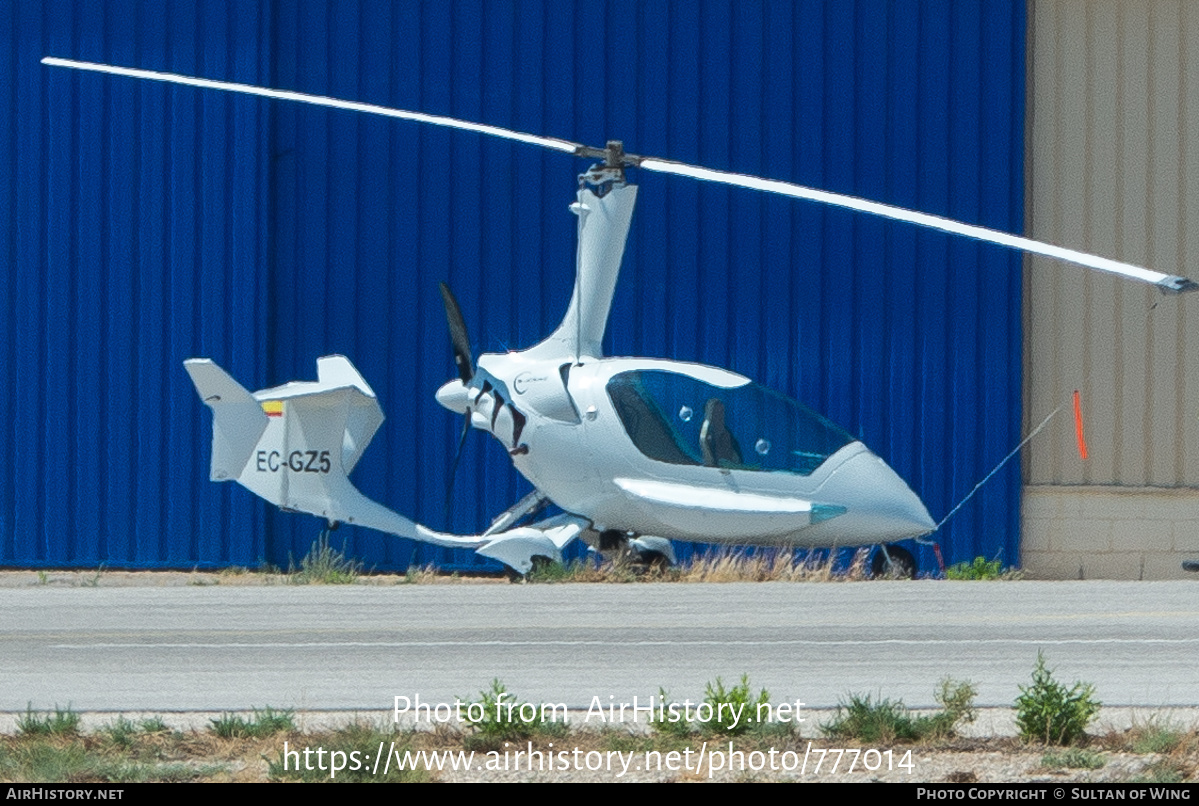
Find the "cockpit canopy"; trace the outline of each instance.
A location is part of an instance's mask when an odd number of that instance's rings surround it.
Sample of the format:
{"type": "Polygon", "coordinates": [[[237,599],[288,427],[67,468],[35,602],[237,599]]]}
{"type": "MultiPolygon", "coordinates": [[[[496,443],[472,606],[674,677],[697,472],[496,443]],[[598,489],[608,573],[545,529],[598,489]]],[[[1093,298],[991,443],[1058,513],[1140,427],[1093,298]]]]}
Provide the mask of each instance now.
{"type": "Polygon", "coordinates": [[[635,446],[649,458],[666,463],[809,475],[837,450],[854,441],[853,437],[820,415],[793,400],[752,382],[729,388],[712,385],[684,374],[662,370],[632,370],[613,375],[606,387],[623,426],[635,446]]]}

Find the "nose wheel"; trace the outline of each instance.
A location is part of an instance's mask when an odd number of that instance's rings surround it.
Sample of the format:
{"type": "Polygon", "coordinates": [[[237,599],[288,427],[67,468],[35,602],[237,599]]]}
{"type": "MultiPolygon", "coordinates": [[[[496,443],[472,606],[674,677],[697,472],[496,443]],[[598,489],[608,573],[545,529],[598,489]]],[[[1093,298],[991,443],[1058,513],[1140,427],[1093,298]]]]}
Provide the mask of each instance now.
{"type": "Polygon", "coordinates": [[[873,556],[871,564],[871,570],[873,578],[908,579],[914,579],[916,574],[916,565],[913,555],[901,546],[893,545],[879,545],[873,556]]]}
{"type": "Polygon", "coordinates": [[[669,540],[659,537],[641,535],[615,530],[606,530],[600,534],[595,546],[606,559],[625,564],[638,573],[661,573],[677,563],[673,548],[669,540]]]}

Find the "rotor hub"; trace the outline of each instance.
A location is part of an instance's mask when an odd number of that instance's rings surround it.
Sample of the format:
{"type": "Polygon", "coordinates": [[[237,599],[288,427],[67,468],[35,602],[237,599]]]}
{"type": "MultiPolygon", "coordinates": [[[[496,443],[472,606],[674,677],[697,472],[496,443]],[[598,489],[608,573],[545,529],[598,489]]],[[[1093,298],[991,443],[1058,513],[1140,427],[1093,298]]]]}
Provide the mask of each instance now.
{"type": "Polygon", "coordinates": [[[619,140],[609,140],[603,149],[579,145],[575,152],[576,156],[602,159],[604,162],[593,165],[584,173],[579,175],[580,186],[586,184],[595,187],[598,195],[603,196],[610,188],[624,185],[626,181],[624,170],[629,167],[638,167],[643,158],[637,155],[629,154],[624,151],[623,142],[619,140]]]}

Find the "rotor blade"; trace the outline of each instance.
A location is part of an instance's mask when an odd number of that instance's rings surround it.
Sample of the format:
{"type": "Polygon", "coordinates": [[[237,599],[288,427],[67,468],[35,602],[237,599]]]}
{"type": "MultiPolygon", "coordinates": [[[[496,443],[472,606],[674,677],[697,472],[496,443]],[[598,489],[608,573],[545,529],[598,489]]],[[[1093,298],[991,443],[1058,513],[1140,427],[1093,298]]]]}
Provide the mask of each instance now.
{"type": "Polygon", "coordinates": [[[651,171],[676,175],[779,194],[841,207],[924,226],[988,242],[1011,247],[1155,284],[1164,291],[1176,293],[1198,289],[1199,285],[1185,277],[1169,275],[1134,265],[1045,243],[987,228],[860,198],[811,188],[786,182],[727,172],[653,158],[640,159],[639,167],[651,171]]]}
{"type": "Polygon", "coordinates": [[[454,360],[457,367],[459,376],[463,384],[469,384],[474,375],[474,363],[470,345],[470,340],[461,311],[456,299],[446,283],[442,282],[439,285],[444,305],[453,348],[454,360]]]}
{"type": "Polygon", "coordinates": [[[583,146],[555,138],[539,136],[489,125],[474,123],[447,117],[343,100],[291,91],[266,88],[245,84],[197,78],[184,75],[49,57],[40,60],[46,65],[177,84],[206,89],[211,89],[303,103],[332,108],[378,115],[480,133],[566,152],[573,153],[583,146]]]}
{"type": "Polygon", "coordinates": [[[652,171],[769,192],[855,210],[1031,252],[1157,285],[1162,291],[1178,293],[1198,289],[1199,285],[1189,279],[983,227],[860,198],[811,188],[787,182],[699,167],[662,159],[625,154],[619,143],[610,143],[608,149],[597,149],[557,138],[545,137],[447,117],[258,86],[205,79],[176,74],[49,57],[41,60],[47,65],[232,92],[378,115],[486,134],[581,156],[605,158],[609,168],[639,167],[652,171]]]}

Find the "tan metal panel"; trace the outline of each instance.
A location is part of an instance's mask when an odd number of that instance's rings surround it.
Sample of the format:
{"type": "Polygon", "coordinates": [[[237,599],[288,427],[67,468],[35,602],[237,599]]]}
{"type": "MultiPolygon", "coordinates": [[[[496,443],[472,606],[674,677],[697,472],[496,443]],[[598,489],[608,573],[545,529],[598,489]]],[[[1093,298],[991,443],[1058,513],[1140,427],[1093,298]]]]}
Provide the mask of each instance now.
{"type": "MultiPolygon", "coordinates": [[[[1117,233],[1117,252],[1133,262],[1148,263],[1147,243],[1148,171],[1148,3],[1121,2],[1119,10],[1119,30],[1115,42],[1093,42],[1099,58],[1114,58],[1117,63],[1117,119],[1113,121],[1118,137],[1117,172],[1113,189],[1117,205],[1117,218],[1109,224],[1117,233]]],[[[1147,370],[1149,318],[1146,313],[1152,303],[1152,289],[1120,287],[1117,291],[1117,307],[1110,312],[1118,319],[1113,348],[1118,382],[1119,418],[1111,425],[1119,447],[1114,482],[1137,485],[1148,484],[1148,457],[1158,446],[1147,440],[1150,427],[1148,419],[1153,390],[1148,387],[1149,375],[1147,370]]],[[[1098,333],[1086,334],[1098,356],[1104,356],[1106,346],[1098,333]]],[[[1109,312],[1096,310],[1100,327],[1109,312]]],[[[1096,85],[1092,91],[1107,91],[1096,85]]]]}
{"type": "MultiPolygon", "coordinates": [[[[1199,233],[1187,229],[1187,214],[1199,209],[1199,4],[1184,0],[1034,0],[1030,17],[1029,170],[1029,229],[1034,237],[1179,274],[1199,274],[1199,233]]],[[[1150,289],[1033,258],[1026,283],[1027,419],[1032,424],[1061,404],[1063,413],[1029,447],[1026,475],[1029,484],[1162,486],[1199,486],[1199,322],[1193,297],[1163,297],[1150,289]],[[1081,462],[1076,450],[1070,396],[1081,389],[1090,459],[1081,462]]]]}
{"type": "MultiPolygon", "coordinates": [[[[1064,6],[1043,2],[1030,4],[1028,120],[1029,152],[1026,159],[1028,178],[1026,185],[1028,228],[1030,233],[1044,239],[1056,239],[1060,199],[1051,178],[1061,173],[1058,163],[1059,145],[1053,135],[1061,128],[1048,119],[1058,107],[1063,84],[1036,78],[1057,75],[1063,72],[1057,56],[1060,49],[1057,33],[1063,27],[1059,20],[1047,21],[1043,18],[1064,12],[1064,6]]],[[[1061,377],[1061,351],[1052,349],[1031,349],[1030,345],[1052,345],[1057,343],[1058,324],[1061,320],[1058,294],[1045,292],[1045,281],[1032,282],[1043,275],[1046,261],[1033,258],[1025,279],[1026,358],[1025,383],[1028,400],[1025,407],[1027,427],[1038,421],[1057,405],[1052,399],[1055,387],[1054,379],[1061,377]]],[[[1038,438],[1040,451],[1029,454],[1038,461],[1024,463],[1030,480],[1059,478],[1062,430],[1051,427],[1038,438]]]]}
{"type": "MultiPolygon", "coordinates": [[[[1085,206],[1087,225],[1085,236],[1099,254],[1117,254],[1116,229],[1101,223],[1113,221],[1117,214],[1116,195],[1107,190],[1116,184],[1118,140],[1114,127],[1099,123],[1116,118],[1116,92],[1088,93],[1089,105],[1083,133],[1089,157],[1084,178],[1087,193],[1080,201],[1085,206]]],[[[1117,397],[1111,391],[1117,387],[1116,362],[1100,360],[1088,349],[1081,365],[1082,384],[1079,388],[1087,405],[1087,421],[1091,428],[1092,443],[1098,435],[1113,435],[1118,409],[1117,397]]],[[[1118,9],[1111,3],[1083,3],[1087,11],[1087,69],[1097,87],[1115,87],[1118,80],[1117,60],[1098,58],[1093,43],[1116,41],[1119,29],[1118,9]]],[[[1095,484],[1098,480],[1115,478],[1116,452],[1110,437],[1105,450],[1098,442],[1085,463],[1079,459],[1069,427],[1060,429],[1068,441],[1061,448],[1060,461],[1067,461],[1077,474],[1071,483],[1095,484]]],[[[1115,278],[1093,275],[1086,279],[1084,291],[1088,314],[1081,333],[1093,333],[1096,327],[1094,311],[1114,310],[1117,289],[1125,284],[1115,278]]],[[[1068,408],[1064,420],[1068,423],[1070,412],[1068,408]]]]}
{"type": "MultiPolygon", "coordinates": [[[[1177,216],[1182,225],[1178,246],[1178,266],[1192,272],[1199,264],[1199,177],[1199,126],[1194,125],[1199,112],[1199,88],[1195,77],[1199,71],[1199,3],[1181,1],[1179,70],[1188,79],[1182,89],[1178,106],[1181,182],[1182,193],[1177,216]]],[[[1199,329],[1199,308],[1192,299],[1180,309],[1180,346],[1183,380],[1179,387],[1182,433],[1178,475],[1187,484],[1195,484],[1194,469],[1188,477],[1186,458],[1199,456],[1199,408],[1188,408],[1188,403],[1199,400],[1199,344],[1192,338],[1199,329]]]]}
{"type": "MultiPolygon", "coordinates": [[[[1063,244],[1082,244],[1091,228],[1087,206],[1081,202],[1086,198],[1087,179],[1092,173],[1085,139],[1079,140],[1066,126],[1057,126],[1054,135],[1054,149],[1059,181],[1053,183],[1055,193],[1050,202],[1054,209],[1054,241],[1063,244]]],[[[1054,58],[1060,74],[1054,118],[1066,120],[1087,120],[1090,74],[1087,68],[1086,25],[1070,25],[1063,19],[1057,26],[1056,37],[1059,44],[1054,58]]],[[[1058,266],[1050,269],[1066,283],[1073,285],[1076,293],[1060,295],[1059,321],[1078,332],[1088,332],[1089,291],[1095,279],[1075,270],[1060,271],[1066,267],[1058,266]]],[[[1086,381],[1085,368],[1089,355],[1083,340],[1061,342],[1061,370],[1064,376],[1079,371],[1082,381],[1086,381]]],[[[1058,9],[1058,18],[1077,14],[1084,24],[1086,19],[1086,4],[1071,3],[1058,9]]],[[[1065,464],[1062,470],[1073,484],[1083,482],[1078,464],[1065,464]]],[[[1061,447],[1068,457],[1069,443],[1061,447]]]]}
{"type": "MultiPolygon", "coordinates": [[[[1149,7],[1149,88],[1146,96],[1148,108],[1148,171],[1149,203],[1146,207],[1149,261],[1156,265],[1177,265],[1181,228],[1177,214],[1181,192],[1180,180],[1178,108],[1181,102],[1181,79],[1178,56],[1180,45],[1178,23],[1180,12],[1178,1],[1152,3],[1149,7]]],[[[1181,434],[1181,402],[1178,397],[1182,382],[1179,346],[1179,310],[1191,300],[1180,305],[1159,306],[1150,317],[1147,365],[1150,379],[1146,386],[1151,392],[1148,428],[1171,434],[1170,450],[1154,450],[1148,457],[1147,482],[1155,486],[1171,486],[1177,482],[1176,462],[1180,457],[1177,435],[1181,434]]]]}

